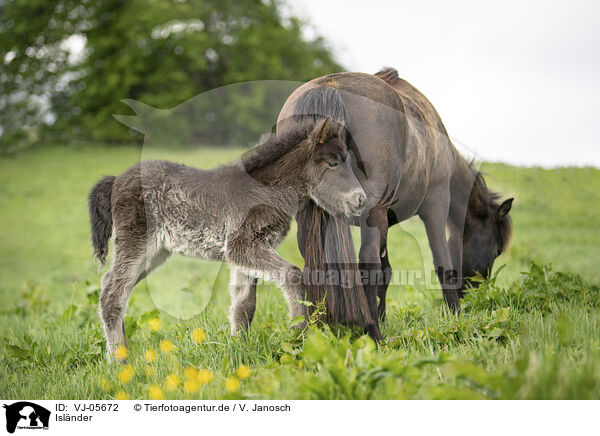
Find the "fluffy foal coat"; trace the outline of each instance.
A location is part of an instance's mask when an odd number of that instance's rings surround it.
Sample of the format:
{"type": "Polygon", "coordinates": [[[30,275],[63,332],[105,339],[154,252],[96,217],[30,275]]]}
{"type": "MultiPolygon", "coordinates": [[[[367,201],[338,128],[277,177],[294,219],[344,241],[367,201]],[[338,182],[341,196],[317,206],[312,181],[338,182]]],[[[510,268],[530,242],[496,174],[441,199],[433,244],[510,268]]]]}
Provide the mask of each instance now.
{"type": "MultiPolygon", "coordinates": [[[[129,298],[134,286],[173,253],[208,260],[227,261],[231,268],[230,292],[232,300],[230,316],[232,334],[251,325],[255,310],[257,278],[261,277],[279,284],[288,303],[291,317],[306,316],[306,308],[302,303],[306,292],[301,270],[280,257],[275,250],[286,234],[300,202],[315,197],[315,189],[326,172],[335,169],[345,176],[342,182],[329,188],[343,197],[353,198],[364,194],[350,166],[341,126],[326,118],[303,126],[283,136],[272,135],[264,143],[251,150],[236,164],[222,166],[212,170],[203,170],[165,161],[144,161],[130,168],[120,175],[103,177],[94,187],[89,196],[92,241],[96,257],[104,264],[108,251],[108,243],[114,226],[114,259],[112,269],[102,277],[100,312],[106,335],[109,359],[118,346],[127,346],[124,318],[129,298]]],[[[350,204],[353,212],[360,213],[363,206],[350,204]]]]}

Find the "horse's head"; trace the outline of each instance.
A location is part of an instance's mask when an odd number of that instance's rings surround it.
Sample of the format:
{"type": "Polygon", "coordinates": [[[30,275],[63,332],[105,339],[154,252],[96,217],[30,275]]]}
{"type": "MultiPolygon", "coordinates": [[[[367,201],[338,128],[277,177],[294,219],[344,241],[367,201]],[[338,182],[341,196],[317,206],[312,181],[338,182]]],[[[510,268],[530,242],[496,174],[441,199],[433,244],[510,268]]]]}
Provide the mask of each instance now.
{"type": "Polygon", "coordinates": [[[366,203],[366,195],[354,173],[351,164],[351,159],[344,138],[344,130],[343,126],[327,118],[317,122],[308,139],[308,146],[313,150],[311,162],[309,162],[306,169],[310,179],[308,194],[318,205],[333,215],[356,216],[362,214],[366,203]]]}
{"type": "Polygon", "coordinates": [[[463,238],[462,269],[463,287],[469,286],[478,287],[478,283],[468,279],[479,274],[484,278],[489,278],[495,259],[506,249],[512,233],[512,223],[509,213],[512,206],[513,198],[509,198],[501,203],[498,202],[498,195],[488,190],[480,174],[477,174],[473,190],[471,194],[468,206],[463,238]]]}

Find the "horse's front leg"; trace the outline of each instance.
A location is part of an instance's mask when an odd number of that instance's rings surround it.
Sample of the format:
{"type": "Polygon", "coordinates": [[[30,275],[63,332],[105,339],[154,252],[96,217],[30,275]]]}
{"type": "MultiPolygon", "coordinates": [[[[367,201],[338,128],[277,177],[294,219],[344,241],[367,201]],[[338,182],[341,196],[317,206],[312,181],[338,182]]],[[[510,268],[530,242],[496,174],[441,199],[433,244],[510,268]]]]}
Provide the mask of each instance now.
{"type": "Polygon", "coordinates": [[[381,248],[382,253],[381,260],[381,270],[383,274],[383,283],[378,284],[377,293],[379,300],[378,311],[378,315],[382,322],[386,320],[386,298],[387,290],[389,286],[391,279],[391,266],[389,260],[389,254],[387,250],[387,240],[381,248]]]}
{"type": "MultiPolygon", "coordinates": [[[[387,209],[377,207],[370,210],[361,219],[361,245],[359,253],[359,265],[364,289],[371,316],[375,323],[379,332],[378,320],[380,315],[377,303],[377,296],[380,288],[386,284],[386,280],[385,273],[389,274],[389,271],[384,271],[382,265],[382,257],[386,254],[385,251],[388,226],[387,209]]],[[[382,310],[385,310],[385,301],[382,306],[382,310]]],[[[385,290],[382,297],[385,298],[385,290]]],[[[390,265],[386,261],[386,266],[390,265]]]]}
{"type": "Polygon", "coordinates": [[[438,196],[433,195],[429,197],[419,212],[419,215],[424,222],[433,258],[435,269],[442,288],[444,300],[450,309],[454,312],[460,312],[460,306],[458,292],[457,288],[459,284],[457,272],[453,265],[448,241],[446,237],[446,231],[449,209],[449,192],[447,196],[443,190],[438,196]]]}
{"type": "MultiPolygon", "coordinates": [[[[260,277],[278,284],[282,290],[287,302],[291,319],[301,316],[306,318],[307,314],[306,306],[302,303],[306,298],[306,291],[301,270],[280,257],[272,247],[266,242],[249,241],[245,239],[235,239],[227,242],[226,260],[242,271],[255,277],[260,277]]],[[[297,327],[302,327],[303,323],[297,327]]]]}
{"type": "Polygon", "coordinates": [[[457,273],[458,283],[457,290],[459,298],[463,298],[465,295],[465,282],[462,275],[462,253],[463,249],[462,245],[463,237],[463,232],[461,229],[460,231],[450,225],[450,232],[451,236],[448,242],[453,266],[457,273]]]}

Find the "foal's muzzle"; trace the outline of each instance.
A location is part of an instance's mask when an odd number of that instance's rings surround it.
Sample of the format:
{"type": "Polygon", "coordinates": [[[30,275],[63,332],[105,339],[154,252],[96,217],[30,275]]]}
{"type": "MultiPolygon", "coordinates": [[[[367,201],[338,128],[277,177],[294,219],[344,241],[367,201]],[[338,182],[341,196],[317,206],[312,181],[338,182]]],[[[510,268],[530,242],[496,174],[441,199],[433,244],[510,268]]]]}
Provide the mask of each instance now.
{"type": "Polygon", "coordinates": [[[353,192],[353,193],[348,196],[348,200],[346,202],[346,206],[352,216],[357,216],[361,215],[365,208],[366,204],[366,196],[363,190],[353,192]]]}

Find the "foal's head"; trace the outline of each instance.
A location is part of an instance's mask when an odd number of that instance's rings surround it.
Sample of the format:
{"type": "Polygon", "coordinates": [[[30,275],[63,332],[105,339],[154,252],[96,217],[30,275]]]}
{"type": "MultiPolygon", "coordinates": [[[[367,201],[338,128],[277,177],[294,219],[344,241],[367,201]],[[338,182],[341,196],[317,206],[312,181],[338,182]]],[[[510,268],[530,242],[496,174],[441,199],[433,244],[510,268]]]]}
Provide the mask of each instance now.
{"type": "Polygon", "coordinates": [[[353,216],[361,214],[365,207],[366,195],[352,170],[350,157],[344,136],[344,126],[327,118],[315,121],[304,121],[296,125],[293,131],[272,137],[263,145],[258,147],[244,162],[246,171],[256,179],[264,183],[291,186],[304,198],[309,197],[333,215],[353,216]],[[270,150],[278,150],[273,154],[270,150]],[[257,159],[261,161],[257,166],[257,159]]]}
{"type": "Polygon", "coordinates": [[[311,156],[306,166],[307,174],[310,174],[308,194],[318,205],[333,215],[356,216],[363,212],[366,202],[366,194],[355,176],[351,164],[351,160],[345,140],[343,126],[327,118],[318,122],[308,138],[307,145],[312,151],[311,156]]]}
{"type": "Polygon", "coordinates": [[[478,283],[471,282],[467,279],[479,274],[485,278],[489,278],[495,259],[506,249],[512,233],[512,222],[509,213],[514,198],[510,198],[499,204],[498,199],[498,194],[489,191],[481,174],[477,173],[469,201],[463,237],[463,247],[462,266],[463,286],[470,285],[477,287],[478,283]]]}

